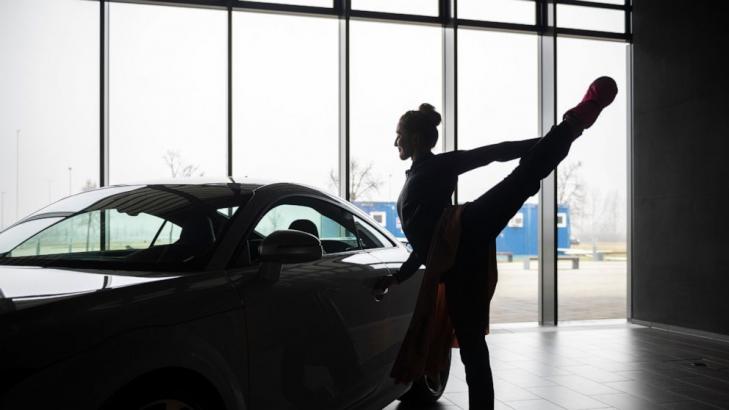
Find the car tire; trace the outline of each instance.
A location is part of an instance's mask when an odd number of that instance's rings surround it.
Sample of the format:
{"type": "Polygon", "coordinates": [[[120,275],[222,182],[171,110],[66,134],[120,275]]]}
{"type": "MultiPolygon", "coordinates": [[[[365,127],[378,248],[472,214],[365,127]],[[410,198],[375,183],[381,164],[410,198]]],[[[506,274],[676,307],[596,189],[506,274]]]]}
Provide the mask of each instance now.
{"type": "Polygon", "coordinates": [[[444,393],[449,378],[451,355],[449,350],[448,357],[448,365],[445,370],[441,371],[438,381],[428,376],[424,376],[414,382],[409,390],[398,399],[404,403],[418,405],[428,405],[437,402],[444,393]]]}
{"type": "Polygon", "coordinates": [[[151,383],[138,383],[124,389],[111,400],[104,408],[110,410],[215,410],[223,408],[220,398],[213,392],[194,384],[173,380],[156,380],[151,383]]]}

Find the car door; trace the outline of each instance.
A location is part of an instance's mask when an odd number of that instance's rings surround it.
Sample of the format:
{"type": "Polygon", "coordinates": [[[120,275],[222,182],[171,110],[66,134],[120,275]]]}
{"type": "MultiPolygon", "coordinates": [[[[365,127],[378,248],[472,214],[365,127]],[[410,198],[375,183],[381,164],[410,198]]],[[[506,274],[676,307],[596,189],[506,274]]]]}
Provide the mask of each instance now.
{"type": "MultiPolygon", "coordinates": [[[[386,359],[393,364],[406,333],[414,310],[423,273],[422,268],[418,273],[403,283],[391,287],[388,293],[382,300],[388,312],[388,319],[380,331],[382,338],[381,342],[386,344],[386,359]]],[[[408,258],[409,253],[405,247],[400,245],[385,233],[370,220],[354,216],[355,228],[363,248],[365,249],[393,274],[397,272],[402,264],[408,258]]]]}
{"type": "Polygon", "coordinates": [[[349,407],[371,394],[386,376],[390,366],[382,358],[381,346],[373,341],[378,323],[385,321],[387,316],[386,305],[376,302],[370,291],[376,278],[387,273],[387,268],[367,251],[361,249],[350,214],[334,203],[312,197],[288,197],[271,205],[254,224],[254,228],[247,237],[244,251],[248,254],[247,266],[242,266],[237,283],[245,305],[250,363],[250,402],[253,409],[303,408],[331,409],[349,407]],[[270,233],[282,229],[296,229],[318,236],[322,244],[323,257],[315,262],[283,265],[279,279],[274,283],[263,281],[257,274],[260,264],[257,255],[258,244],[270,233]]]}

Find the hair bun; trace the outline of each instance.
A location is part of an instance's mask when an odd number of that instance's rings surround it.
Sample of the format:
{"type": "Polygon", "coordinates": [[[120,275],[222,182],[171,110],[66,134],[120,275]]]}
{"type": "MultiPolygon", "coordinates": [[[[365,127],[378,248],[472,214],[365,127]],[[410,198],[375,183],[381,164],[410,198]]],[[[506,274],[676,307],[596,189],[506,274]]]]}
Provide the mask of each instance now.
{"type": "Polygon", "coordinates": [[[419,107],[419,111],[425,114],[430,122],[436,127],[441,123],[441,115],[436,111],[434,106],[428,103],[422,103],[419,107]]]}

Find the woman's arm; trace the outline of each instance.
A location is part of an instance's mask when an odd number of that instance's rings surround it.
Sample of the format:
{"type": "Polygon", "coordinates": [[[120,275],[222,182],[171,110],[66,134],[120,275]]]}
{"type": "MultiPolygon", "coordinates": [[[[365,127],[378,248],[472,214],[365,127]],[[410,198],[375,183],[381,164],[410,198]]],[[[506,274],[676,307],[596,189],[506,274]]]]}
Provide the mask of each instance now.
{"type": "Polygon", "coordinates": [[[414,275],[422,264],[422,263],[419,257],[415,252],[411,252],[408,258],[401,266],[398,272],[393,275],[398,283],[401,283],[409,278],[414,275]]]}
{"type": "Polygon", "coordinates": [[[494,161],[503,162],[521,158],[541,139],[539,138],[518,141],[511,141],[488,145],[473,149],[464,151],[457,151],[454,158],[458,175],[476,168],[484,166],[494,161]]]}
{"type": "Polygon", "coordinates": [[[381,299],[387,292],[388,288],[394,284],[399,284],[411,277],[418,270],[422,263],[416,253],[411,252],[409,257],[401,266],[398,272],[380,277],[376,282],[373,288],[373,294],[381,299]]]}

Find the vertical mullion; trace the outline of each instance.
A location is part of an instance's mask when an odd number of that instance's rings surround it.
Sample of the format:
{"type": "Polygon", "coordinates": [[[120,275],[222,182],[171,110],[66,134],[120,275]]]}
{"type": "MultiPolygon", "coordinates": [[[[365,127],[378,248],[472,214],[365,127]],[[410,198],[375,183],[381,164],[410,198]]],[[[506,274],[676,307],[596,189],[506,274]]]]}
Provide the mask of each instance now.
{"type": "Polygon", "coordinates": [[[349,47],[350,23],[349,18],[350,2],[347,0],[340,0],[338,6],[340,14],[339,37],[339,168],[339,195],[348,201],[350,198],[350,113],[349,66],[349,47]]]}
{"type": "Polygon", "coordinates": [[[633,108],[634,104],[633,97],[633,51],[632,44],[628,44],[626,49],[627,107],[627,162],[628,166],[627,175],[627,248],[627,256],[626,301],[626,316],[629,320],[633,320],[633,298],[632,285],[633,245],[634,207],[634,185],[633,181],[634,169],[634,136],[633,108]]]}
{"type": "MultiPolygon", "coordinates": [[[[109,83],[108,79],[109,75],[109,6],[105,0],[100,0],[100,108],[100,122],[99,183],[100,188],[109,184],[109,101],[108,97],[109,93],[109,83]]],[[[105,251],[107,246],[108,228],[108,221],[104,211],[100,211],[99,222],[99,251],[105,251]]]]}
{"type": "Polygon", "coordinates": [[[625,34],[631,35],[632,33],[632,13],[631,0],[625,0],[625,34]]]}
{"type": "Polygon", "coordinates": [[[99,187],[107,186],[109,182],[109,126],[108,116],[109,112],[108,93],[108,75],[109,71],[108,67],[109,55],[108,42],[109,38],[108,5],[105,0],[100,0],[100,59],[100,80],[99,85],[100,89],[99,124],[100,129],[99,140],[99,187]]]}
{"type": "MultiPolygon", "coordinates": [[[[539,255],[539,321],[541,325],[556,325],[558,321],[557,268],[556,247],[557,241],[556,218],[556,171],[552,171],[549,176],[542,180],[539,201],[539,243],[538,247],[539,255]]],[[[541,135],[546,134],[556,122],[557,95],[557,52],[556,21],[556,0],[542,0],[540,24],[544,30],[540,38],[539,58],[540,130],[541,135]]]]}
{"type": "MultiPolygon", "coordinates": [[[[451,17],[451,1],[447,0],[442,0],[441,5],[441,17],[444,21],[443,32],[443,52],[442,56],[443,76],[442,86],[443,108],[443,134],[442,147],[444,152],[457,149],[457,33],[457,20],[455,16],[451,17]]],[[[458,188],[454,193],[454,202],[458,204],[458,188]]]]}
{"type": "Polygon", "coordinates": [[[226,155],[227,173],[228,177],[233,175],[233,103],[233,93],[232,89],[233,81],[233,69],[232,65],[233,57],[232,52],[233,32],[232,21],[233,11],[232,4],[229,3],[227,10],[227,150],[226,155]]]}

